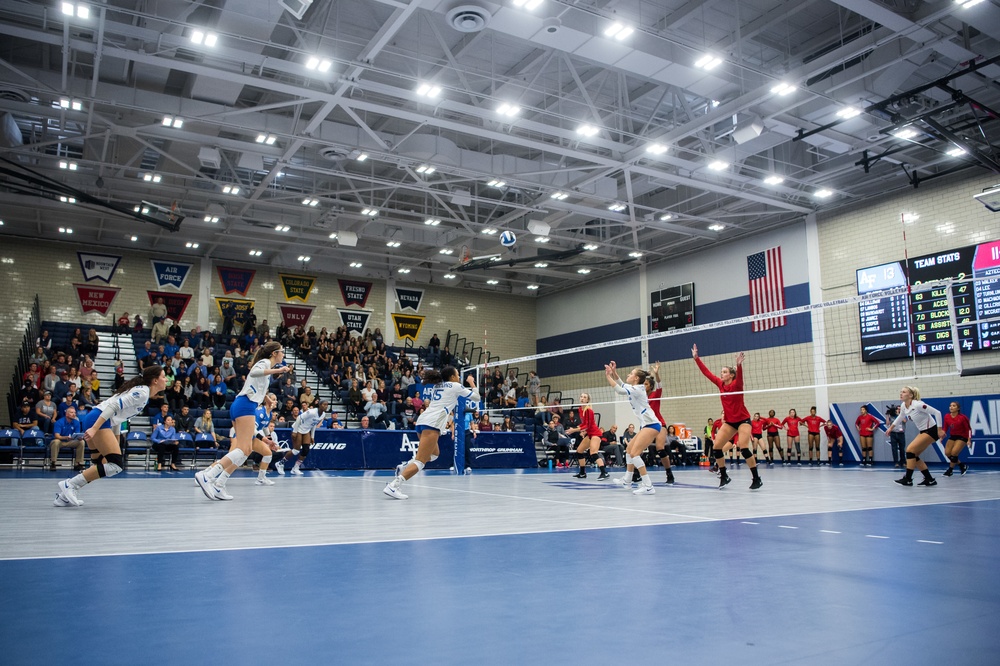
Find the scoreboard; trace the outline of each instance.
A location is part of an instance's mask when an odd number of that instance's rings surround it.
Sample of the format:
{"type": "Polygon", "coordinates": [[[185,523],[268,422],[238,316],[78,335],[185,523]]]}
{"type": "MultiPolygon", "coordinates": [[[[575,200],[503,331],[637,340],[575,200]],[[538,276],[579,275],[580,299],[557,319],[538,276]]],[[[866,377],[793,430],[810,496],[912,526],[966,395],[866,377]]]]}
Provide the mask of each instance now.
{"type": "Polygon", "coordinates": [[[695,308],[694,291],[694,282],[651,292],[651,313],[650,332],[660,332],[694,326],[694,312],[695,308]]]}
{"type": "Polygon", "coordinates": [[[961,352],[1000,349],[1000,240],[909,259],[904,266],[898,262],[857,270],[857,283],[859,295],[907,285],[910,289],[909,297],[901,294],[861,303],[862,361],[953,353],[954,347],[952,324],[954,318],[961,352]],[[925,283],[952,279],[953,308],[949,306],[946,287],[941,286],[925,287],[925,283]]]}

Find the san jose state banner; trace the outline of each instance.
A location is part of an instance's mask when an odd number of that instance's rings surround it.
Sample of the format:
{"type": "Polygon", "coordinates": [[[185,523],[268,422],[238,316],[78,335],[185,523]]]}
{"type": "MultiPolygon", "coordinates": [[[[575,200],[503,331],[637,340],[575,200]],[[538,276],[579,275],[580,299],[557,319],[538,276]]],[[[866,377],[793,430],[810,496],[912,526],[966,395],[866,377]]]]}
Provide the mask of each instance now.
{"type": "Polygon", "coordinates": [[[113,287],[108,287],[94,286],[83,284],[73,284],[78,296],[81,308],[83,313],[96,312],[102,315],[107,315],[114,301],[121,289],[113,287]]]}
{"type": "Polygon", "coordinates": [[[218,266],[217,271],[224,293],[225,294],[237,293],[243,296],[246,296],[256,272],[254,269],[247,269],[218,266]]]}
{"type": "Polygon", "coordinates": [[[162,298],[167,310],[167,317],[175,322],[179,322],[183,316],[192,297],[192,294],[146,290],[151,306],[157,298],[162,298]]]}
{"type": "Polygon", "coordinates": [[[409,338],[415,342],[419,336],[425,317],[421,315],[415,315],[396,313],[392,313],[391,315],[396,334],[397,339],[409,338]]]}
{"type": "Polygon", "coordinates": [[[78,258],[82,271],[84,280],[88,282],[95,280],[99,280],[109,284],[121,260],[121,255],[111,255],[77,252],[78,258]]]}
{"type": "Polygon", "coordinates": [[[300,326],[305,327],[310,319],[312,313],[315,309],[315,306],[302,305],[285,303],[278,303],[277,306],[283,323],[286,327],[293,328],[300,326]]]}
{"type": "Polygon", "coordinates": [[[342,324],[350,332],[355,332],[362,334],[368,328],[368,324],[372,311],[368,310],[359,310],[339,308],[337,310],[342,324]]]}
{"type": "Polygon", "coordinates": [[[255,301],[251,299],[240,299],[216,297],[215,299],[220,317],[225,317],[225,307],[232,305],[233,320],[238,323],[242,323],[246,321],[247,315],[253,306],[255,301]]]}
{"type": "Polygon", "coordinates": [[[178,290],[182,289],[193,265],[189,263],[185,263],[173,261],[150,259],[157,289],[162,289],[170,287],[178,290]]]}
{"type": "Polygon", "coordinates": [[[404,288],[396,287],[395,292],[397,301],[401,310],[408,309],[418,312],[422,299],[424,293],[424,289],[410,288],[404,288]]]}
{"type": "Polygon", "coordinates": [[[345,306],[358,305],[364,308],[372,289],[373,283],[340,279],[338,280],[345,306]]]}
{"type": "Polygon", "coordinates": [[[286,300],[298,300],[304,303],[308,301],[312,289],[316,281],[317,277],[288,274],[283,274],[279,273],[279,277],[286,300]]]}

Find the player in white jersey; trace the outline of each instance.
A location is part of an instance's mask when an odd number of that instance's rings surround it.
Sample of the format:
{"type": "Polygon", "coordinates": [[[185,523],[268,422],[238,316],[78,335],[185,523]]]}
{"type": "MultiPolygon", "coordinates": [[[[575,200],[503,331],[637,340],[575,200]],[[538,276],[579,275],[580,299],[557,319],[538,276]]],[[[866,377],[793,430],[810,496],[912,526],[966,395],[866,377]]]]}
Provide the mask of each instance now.
{"type": "Polygon", "coordinates": [[[116,393],[102,402],[82,420],[83,438],[89,444],[93,465],[73,478],[59,483],[59,490],[53,502],[56,507],[80,506],[84,503],[77,495],[77,491],[99,478],[110,477],[122,471],[124,463],[119,441],[121,424],[141,413],[145,408],[150,397],[165,391],[166,379],[162,366],[154,365],[148,367],[138,376],[124,383],[116,393]]]}
{"type": "Polygon", "coordinates": [[[434,369],[425,370],[422,377],[422,383],[434,385],[430,401],[423,413],[417,419],[415,427],[420,437],[418,449],[413,458],[404,468],[401,473],[385,486],[382,492],[395,499],[408,499],[400,490],[401,485],[421,471],[427,463],[436,460],[439,454],[438,441],[441,431],[446,428],[449,418],[456,409],[457,402],[460,397],[479,402],[481,397],[476,388],[474,377],[470,374],[466,378],[467,388],[458,383],[460,373],[454,366],[444,366],[440,372],[434,369]]]}
{"type": "Polygon", "coordinates": [[[626,475],[613,479],[614,484],[631,489],[633,471],[638,469],[640,476],[640,487],[633,492],[638,495],[656,494],[641,455],[656,439],[662,427],[648,402],[647,391],[656,387],[652,374],[638,368],[633,369],[624,381],[618,375],[615,362],[611,361],[605,368],[607,381],[614,387],[615,392],[627,397],[630,406],[639,423],[640,430],[629,442],[626,449],[626,475]]]}
{"type": "MultiPolygon", "coordinates": [[[[273,409],[277,403],[277,396],[273,393],[267,393],[263,402],[255,411],[255,435],[252,443],[253,453],[259,455],[261,459],[255,484],[267,486],[275,485],[273,481],[266,477],[266,473],[272,458],[272,452],[278,451],[278,445],[273,440],[268,426],[271,422],[273,409]]],[[[235,436],[235,426],[230,434],[231,438],[235,436]]]]}
{"type": "Polygon", "coordinates": [[[285,356],[281,343],[271,341],[260,347],[255,354],[251,362],[251,368],[243,388],[230,407],[230,416],[234,424],[235,436],[231,441],[230,452],[207,469],[196,473],[195,479],[207,497],[214,500],[230,500],[234,498],[226,491],[226,483],[230,475],[244,463],[252,450],[252,445],[256,431],[256,410],[266,397],[271,376],[284,374],[292,370],[287,365],[279,366],[285,356]]]}
{"type": "Polygon", "coordinates": [[[316,406],[301,412],[292,425],[292,450],[287,453],[284,458],[276,463],[275,468],[278,475],[284,475],[284,463],[296,456],[299,456],[291,470],[291,475],[302,476],[301,465],[308,455],[310,447],[314,440],[314,433],[325,418],[324,414],[329,404],[324,401],[316,406]]]}
{"type": "Polygon", "coordinates": [[[915,468],[921,471],[924,479],[917,485],[934,486],[938,483],[931,475],[925,462],[920,459],[920,454],[938,439],[938,428],[942,421],[942,416],[939,410],[927,404],[920,399],[920,391],[917,387],[905,386],[900,391],[901,404],[898,416],[886,428],[887,433],[907,419],[914,423],[920,433],[909,444],[906,449],[906,471],[903,478],[895,480],[898,485],[913,486],[912,476],[915,468]]]}

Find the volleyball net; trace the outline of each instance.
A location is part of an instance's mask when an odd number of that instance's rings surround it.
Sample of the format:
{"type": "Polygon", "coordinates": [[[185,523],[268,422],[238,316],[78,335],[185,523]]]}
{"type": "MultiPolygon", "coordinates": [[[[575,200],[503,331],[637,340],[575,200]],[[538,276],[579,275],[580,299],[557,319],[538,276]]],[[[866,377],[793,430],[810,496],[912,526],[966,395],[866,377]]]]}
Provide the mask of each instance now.
{"type": "Polygon", "coordinates": [[[929,395],[962,391],[963,377],[1000,372],[1000,294],[1000,277],[930,283],[788,308],[782,311],[698,324],[684,328],[586,344],[508,359],[474,368],[488,412],[495,423],[507,414],[522,422],[534,418],[537,406],[511,407],[494,388],[492,378],[497,370],[523,390],[530,370],[536,370],[543,383],[540,398],[550,405],[558,401],[564,411],[579,408],[582,393],[587,393],[603,427],[635,421],[624,402],[605,378],[604,365],[614,359],[623,380],[634,367],[650,371],[657,361],[662,388],[661,409],[667,422],[684,423],[698,435],[708,420],[720,417],[719,391],[701,372],[692,358],[692,346],[697,345],[700,358],[717,377],[724,366],[735,366],[736,353],[743,352],[744,393],[748,411],[783,415],[793,408],[803,417],[815,405],[820,416],[828,415],[828,405],[833,402],[894,398],[902,385],[917,384],[929,395]]]}

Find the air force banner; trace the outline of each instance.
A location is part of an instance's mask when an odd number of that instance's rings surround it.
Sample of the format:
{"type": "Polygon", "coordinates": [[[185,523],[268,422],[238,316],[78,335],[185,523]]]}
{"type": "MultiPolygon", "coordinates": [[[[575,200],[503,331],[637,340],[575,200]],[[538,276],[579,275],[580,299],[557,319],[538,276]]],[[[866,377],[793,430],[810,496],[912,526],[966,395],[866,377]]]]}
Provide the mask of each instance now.
{"type": "Polygon", "coordinates": [[[171,261],[167,261],[151,259],[151,264],[156,284],[157,289],[163,289],[169,287],[179,290],[181,290],[192,268],[192,264],[171,261]]]}

